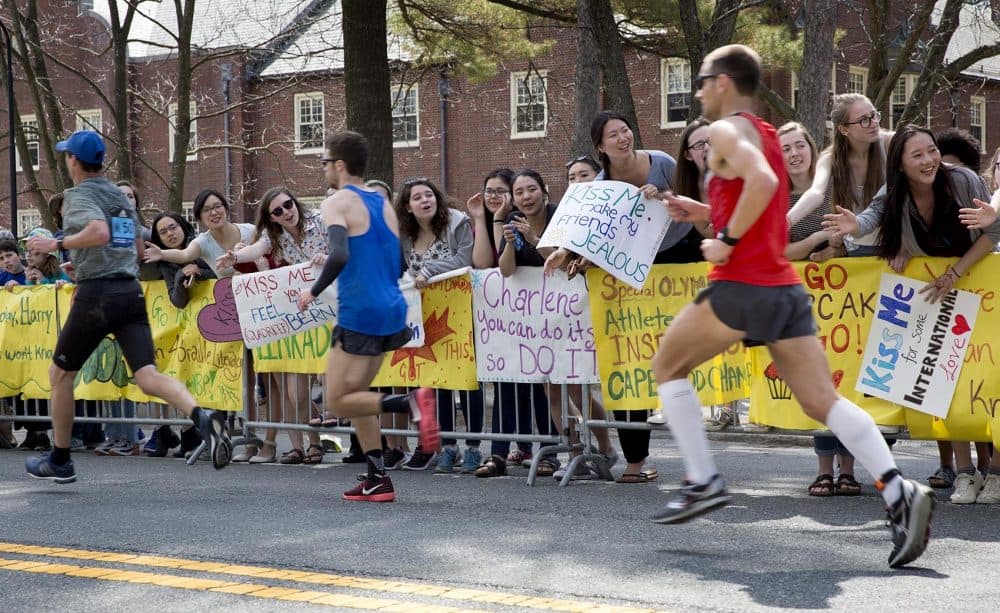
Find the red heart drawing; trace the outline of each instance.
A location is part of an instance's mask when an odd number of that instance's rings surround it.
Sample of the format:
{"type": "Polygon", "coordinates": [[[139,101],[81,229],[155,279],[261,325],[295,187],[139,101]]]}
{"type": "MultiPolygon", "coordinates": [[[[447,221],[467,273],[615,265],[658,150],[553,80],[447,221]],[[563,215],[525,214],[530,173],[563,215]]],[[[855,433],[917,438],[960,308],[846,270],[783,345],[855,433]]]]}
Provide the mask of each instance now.
{"type": "Polygon", "coordinates": [[[955,323],[952,328],[952,332],[956,335],[961,335],[972,330],[963,314],[960,314],[955,317],[955,323]]]}
{"type": "Polygon", "coordinates": [[[232,278],[226,278],[216,281],[214,288],[214,297],[216,302],[205,306],[198,314],[198,326],[204,338],[213,342],[226,342],[242,340],[242,335],[231,285],[232,278]]]}

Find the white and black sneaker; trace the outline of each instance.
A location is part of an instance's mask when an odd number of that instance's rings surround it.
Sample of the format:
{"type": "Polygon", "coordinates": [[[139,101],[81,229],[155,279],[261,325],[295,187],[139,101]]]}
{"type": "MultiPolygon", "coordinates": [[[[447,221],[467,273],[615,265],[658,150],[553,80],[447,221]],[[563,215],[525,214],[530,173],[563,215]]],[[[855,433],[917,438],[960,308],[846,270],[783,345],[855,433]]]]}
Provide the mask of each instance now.
{"type": "Polygon", "coordinates": [[[222,469],[230,463],[232,456],[232,445],[228,432],[227,418],[224,412],[211,410],[202,408],[198,428],[203,440],[209,444],[212,462],[215,469],[222,469]]]}
{"type": "Polygon", "coordinates": [[[897,568],[913,562],[925,551],[930,535],[930,524],[936,503],[932,489],[911,479],[905,479],[902,488],[902,497],[887,510],[890,528],[892,532],[893,548],[888,560],[890,567],[897,568]]]}
{"type": "Polygon", "coordinates": [[[677,496],[651,518],[655,523],[670,524],[682,523],[709,512],[730,502],[731,498],[727,491],[725,481],[717,473],[707,483],[698,485],[686,483],[677,496]]]}

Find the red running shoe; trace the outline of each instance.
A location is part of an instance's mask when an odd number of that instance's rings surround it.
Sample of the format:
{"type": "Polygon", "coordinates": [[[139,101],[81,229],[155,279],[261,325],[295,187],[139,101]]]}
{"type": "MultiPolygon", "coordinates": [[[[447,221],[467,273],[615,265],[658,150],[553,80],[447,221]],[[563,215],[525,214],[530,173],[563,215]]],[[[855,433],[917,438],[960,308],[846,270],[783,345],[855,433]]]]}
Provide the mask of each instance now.
{"type": "Polygon", "coordinates": [[[386,502],[393,502],[396,498],[393,484],[388,476],[382,476],[379,480],[371,483],[367,478],[363,479],[359,479],[359,484],[343,494],[343,499],[349,501],[386,502]]]}
{"type": "Polygon", "coordinates": [[[419,431],[419,443],[424,453],[431,453],[439,451],[441,446],[440,429],[436,414],[437,410],[435,392],[429,388],[420,388],[411,393],[410,401],[413,420],[417,423],[419,431]]]}

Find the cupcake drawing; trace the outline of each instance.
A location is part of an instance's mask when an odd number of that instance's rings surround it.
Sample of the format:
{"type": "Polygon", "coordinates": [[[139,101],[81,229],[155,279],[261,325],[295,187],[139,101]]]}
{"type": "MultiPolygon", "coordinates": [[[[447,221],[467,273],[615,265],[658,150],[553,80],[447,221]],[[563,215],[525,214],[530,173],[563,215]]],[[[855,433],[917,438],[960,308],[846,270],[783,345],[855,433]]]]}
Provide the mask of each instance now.
{"type": "Polygon", "coordinates": [[[777,400],[787,400],[792,398],[791,392],[786,382],[779,376],[777,368],[773,361],[764,369],[764,374],[768,384],[769,393],[772,399],[777,400]]]}

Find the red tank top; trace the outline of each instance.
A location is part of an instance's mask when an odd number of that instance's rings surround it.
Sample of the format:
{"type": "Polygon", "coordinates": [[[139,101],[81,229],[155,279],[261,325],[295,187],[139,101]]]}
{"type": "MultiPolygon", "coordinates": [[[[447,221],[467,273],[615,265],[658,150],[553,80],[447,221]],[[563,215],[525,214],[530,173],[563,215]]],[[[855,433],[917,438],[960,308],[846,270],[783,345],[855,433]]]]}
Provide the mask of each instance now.
{"type": "MultiPolygon", "coordinates": [[[[734,281],[756,286],[777,286],[794,285],[800,283],[800,278],[783,254],[788,242],[788,229],[786,217],[789,192],[788,178],[775,128],[755,115],[747,113],[739,114],[753,123],[760,136],[764,155],[779,181],[778,188],[763,213],[741,237],[726,264],[713,266],[708,277],[713,281],[734,281]]],[[[720,229],[726,227],[742,191],[744,183],[743,179],[726,179],[712,175],[708,188],[713,227],[720,229]]]]}

